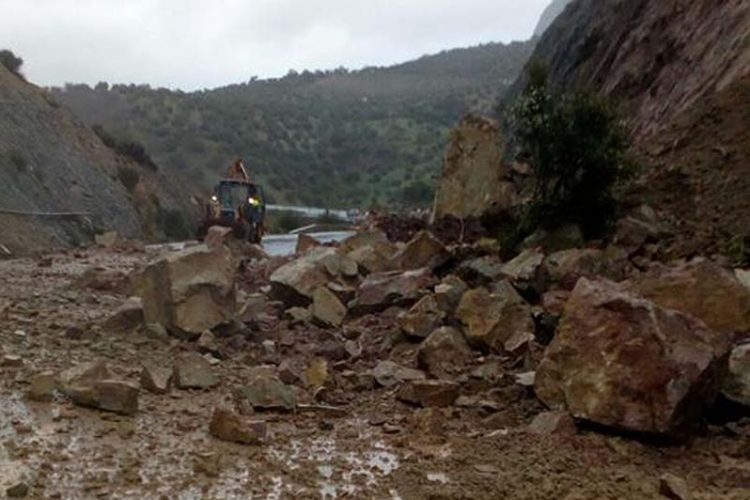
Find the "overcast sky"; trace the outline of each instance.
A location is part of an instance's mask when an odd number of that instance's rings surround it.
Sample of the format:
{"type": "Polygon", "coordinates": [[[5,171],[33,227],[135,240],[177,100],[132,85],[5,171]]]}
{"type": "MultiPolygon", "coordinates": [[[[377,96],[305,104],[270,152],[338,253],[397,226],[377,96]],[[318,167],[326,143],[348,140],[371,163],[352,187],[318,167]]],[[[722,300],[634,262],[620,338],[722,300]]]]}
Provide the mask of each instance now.
{"type": "Polygon", "coordinates": [[[494,41],[524,40],[529,38],[549,0],[129,0],[0,0],[0,48],[9,48],[25,60],[24,72],[30,80],[40,85],[60,85],[66,82],[148,83],[152,85],[186,89],[207,88],[245,81],[254,76],[266,77],[283,76],[288,70],[350,68],[397,63],[446,49],[494,41]]]}

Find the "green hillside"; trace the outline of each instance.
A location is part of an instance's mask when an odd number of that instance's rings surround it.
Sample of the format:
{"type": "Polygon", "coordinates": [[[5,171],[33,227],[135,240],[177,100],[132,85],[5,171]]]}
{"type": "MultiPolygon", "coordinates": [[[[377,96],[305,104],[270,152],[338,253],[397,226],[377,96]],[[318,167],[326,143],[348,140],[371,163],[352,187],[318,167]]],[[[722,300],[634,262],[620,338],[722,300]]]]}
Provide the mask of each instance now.
{"type": "Polygon", "coordinates": [[[433,180],[438,172],[449,129],[468,111],[488,111],[521,70],[534,46],[530,43],[493,44],[448,51],[392,67],[294,73],[280,79],[255,80],[222,88],[188,93],[133,85],[69,85],[62,89],[52,89],[56,99],[69,106],[90,125],[100,125],[116,138],[143,143],[160,167],[208,187],[236,156],[244,156],[252,174],[266,185],[271,201],[343,208],[379,205],[424,205],[430,202],[433,180]]]}

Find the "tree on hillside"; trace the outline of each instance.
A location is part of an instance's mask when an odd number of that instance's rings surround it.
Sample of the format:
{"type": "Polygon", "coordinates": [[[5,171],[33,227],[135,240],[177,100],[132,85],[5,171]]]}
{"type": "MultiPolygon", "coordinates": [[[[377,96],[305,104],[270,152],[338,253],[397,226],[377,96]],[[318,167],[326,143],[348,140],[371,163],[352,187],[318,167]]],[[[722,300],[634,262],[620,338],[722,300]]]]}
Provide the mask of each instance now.
{"type": "Polygon", "coordinates": [[[12,51],[6,49],[4,50],[0,50],[0,63],[8,70],[12,73],[20,78],[24,78],[20,71],[23,64],[23,59],[15,55],[12,51]]]}
{"type": "Polygon", "coordinates": [[[538,65],[531,65],[527,87],[511,112],[511,121],[514,127],[514,132],[522,151],[536,171],[534,198],[526,213],[525,222],[532,230],[539,227],[551,229],[565,223],[577,223],[588,237],[602,236],[609,227],[615,215],[614,187],[629,174],[632,164],[628,156],[629,143],[628,134],[616,110],[607,100],[590,92],[578,91],[564,95],[556,95],[548,88],[545,68],[538,65]]]}

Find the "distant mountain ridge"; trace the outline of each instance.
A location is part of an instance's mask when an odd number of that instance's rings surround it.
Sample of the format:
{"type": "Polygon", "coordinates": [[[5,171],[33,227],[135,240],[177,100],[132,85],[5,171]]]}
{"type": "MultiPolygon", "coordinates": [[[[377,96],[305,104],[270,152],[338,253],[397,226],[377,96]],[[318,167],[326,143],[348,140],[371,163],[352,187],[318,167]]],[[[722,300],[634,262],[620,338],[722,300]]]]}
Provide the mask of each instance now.
{"type": "Polygon", "coordinates": [[[265,184],[272,201],[339,208],[430,204],[432,178],[438,174],[449,131],[468,111],[489,112],[505,89],[514,81],[533,49],[533,41],[507,44],[492,43],[466,49],[456,49],[395,66],[351,71],[344,70],[292,73],[281,79],[253,81],[221,88],[190,93],[130,85],[96,86],[74,85],[52,90],[54,97],[71,108],[90,125],[99,124],[114,135],[143,143],[159,164],[175,175],[182,175],[207,188],[236,156],[244,156],[254,176],[265,184]]]}

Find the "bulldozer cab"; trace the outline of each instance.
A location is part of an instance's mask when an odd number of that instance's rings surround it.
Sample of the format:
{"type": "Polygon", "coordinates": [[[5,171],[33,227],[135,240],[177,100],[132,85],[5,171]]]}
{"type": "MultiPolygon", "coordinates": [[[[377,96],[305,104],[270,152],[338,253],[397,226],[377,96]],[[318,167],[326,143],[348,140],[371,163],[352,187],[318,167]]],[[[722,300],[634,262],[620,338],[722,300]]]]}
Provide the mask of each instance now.
{"type": "Polygon", "coordinates": [[[254,243],[260,243],[264,230],[264,222],[266,207],[262,186],[240,179],[228,178],[220,181],[215,188],[211,201],[206,207],[205,215],[198,232],[198,239],[202,241],[210,226],[220,226],[232,228],[238,238],[245,238],[254,243]]]}

